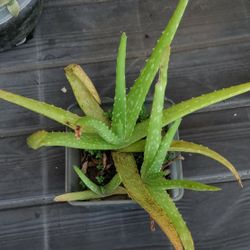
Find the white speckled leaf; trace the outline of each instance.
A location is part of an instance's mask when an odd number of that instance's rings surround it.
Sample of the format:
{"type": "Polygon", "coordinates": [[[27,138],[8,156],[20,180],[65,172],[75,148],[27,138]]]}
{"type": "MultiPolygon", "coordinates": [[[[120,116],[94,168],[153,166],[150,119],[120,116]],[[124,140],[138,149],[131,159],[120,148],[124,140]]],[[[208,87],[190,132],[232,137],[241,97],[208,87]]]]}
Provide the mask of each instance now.
{"type": "Polygon", "coordinates": [[[154,157],[152,163],[151,161],[151,165],[149,165],[145,176],[144,177],[146,180],[148,174],[157,173],[161,171],[162,165],[165,159],[167,153],[169,149],[175,135],[177,131],[181,121],[179,118],[178,120],[173,123],[173,124],[168,130],[166,134],[163,138],[155,156],[154,157]]]}
{"type": "Polygon", "coordinates": [[[161,135],[162,129],[162,112],[164,105],[165,91],[167,83],[167,74],[170,52],[169,46],[163,51],[162,56],[161,63],[159,73],[159,79],[156,85],[155,84],[155,89],[152,107],[150,116],[148,129],[145,148],[144,153],[144,158],[143,163],[141,169],[141,175],[143,179],[146,172],[147,174],[148,169],[152,163],[155,156],[160,145],[162,137],[161,135]]]}
{"type": "MultiPolygon", "coordinates": [[[[174,152],[180,152],[195,153],[203,155],[209,157],[225,166],[233,175],[238,181],[241,186],[242,186],[242,184],[240,176],[238,172],[232,164],[220,154],[204,146],[196,144],[191,142],[183,141],[173,141],[169,149],[169,151],[174,152]]],[[[121,149],[118,151],[125,152],[143,152],[144,150],[145,144],[145,140],[141,140],[127,147],[121,149]]]]}
{"type": "MultiPolygon", "coordinates": [[[[196,111],[208,106],[230,98],[244,93],[250,91],[250,82],[246,83],[237,85],[210,93],[202,95],[198,97],[190,99],[174,105],[167,109],[163,110],[163,119],[162,126],[165,126],[176,120],[196,111]]],[[[138,141],[146,136],[147,132],[146,133],[149,122],[149,119],[136,125],[135,129],[130,139],[131,143],[138,141]]]]}
{"type": "Polygon", "coordinates": [[[180,0],[175,11],[166,27],[152,52],[152,53],[134,84],[128,94],[127,99],[127,119],[126,136],[129,137],[132,133],[138,117],[142,106],[145,100],[147,94],[155,76],[159,68],[162,55],[162,53],[166,47],[170,45],[176,32],[188,2],[188,0],[180,0]]]}
{"type": "Polygon", "coordinates": [[[120,138],[124,138],[125,136],[126,114],[126,93],[125,72],[126,50],[126,45],[127,37],[125,33],[122,33],[122,34],[118,51],[117,59],[116,72],[116,85],[114,102],[112,116],[112,131],[120,138]]]}
{"type": "Polygon", "coordinates": [[[171,219],[172,223],[177,231],[179,236],[181,239],[183,246],[184,250],[194,250],[194,245],[192,237],[190,232],[186,225],[186,224],[177,208],[172,200],[165,190],[157,190],[148,186],[148,188],[152,196],[157,202],[159,205],[165,212],[170,219],[171,219]]]}
{"type": "MultiPolygon", "coordinates": [[[[176,213],[176,209],[173,204],[169,209],[165,210],[165,207],[163,208],[161,203],[156,201],[155,197],[151,194],[146,186],[143,182],[139,175],[135,160],[132,154],[113,152],[112,155],[117,171],[121,178],[122,182],[126,189],[130,197],[138,203],[143,208],[147,211],[150,215],[159,225],[164,232],[169,238],[174,247],[179,250],[183,250],[182,244],[185,246],[186,242],[180,240],[179,227],[180,227],[178,223],[173,224],[172,217],[172,209],[174,214],[176,213]],[[171,208],[174,207],[174,209],[171,208]]],[[[184,233],[184,229],[188,230],[183,223],[182,221],[181,225],[183,225],[181,233],[184,233]]],[[[182,240],[184,238],[182,234],[181,236],[182,240]]],[[[192,248],[184,248],[190,250],[192,248]]]]}
{"type": "MultiPolygon", "coordinates": [[[[106,124],[101,121],[92,118],[85,116],[87,117],[80,118],[77,122],[76,124],[80,127],[87,127],[90,129],[92,128],[97,134],[107,142],[113,144],[118,145],[116,144],[120,144],[124,141],[122,139],[118,138],[106,124]]],[[[83,131],[84,133],[84,128],[83,131]]]]}

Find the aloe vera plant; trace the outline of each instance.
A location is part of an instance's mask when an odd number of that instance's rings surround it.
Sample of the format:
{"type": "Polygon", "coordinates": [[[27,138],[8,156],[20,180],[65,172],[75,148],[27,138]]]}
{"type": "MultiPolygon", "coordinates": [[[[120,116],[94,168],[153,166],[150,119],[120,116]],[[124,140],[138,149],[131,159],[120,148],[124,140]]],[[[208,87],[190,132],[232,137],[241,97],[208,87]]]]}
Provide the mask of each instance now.
{"type": "Polygon", "coordinates": [[[152,218],[156,221],[177,250],[194,250],[194,245],[191,234],[181,215],[166,190],[177,188],[182,188],[200,191],[218,191],[220,188],[196,182],[185,180],[166,180],[162,165],[168,152],[190,152],[205,155],[217,161],[229,169],[242,186],[240,177],[234,166],[222,156],[207,147],[189,142],[172,140],[184,116],[207,106],[246,92],[250,90],[250,82],[241,84],[197,97],[172,106],[163,110],[164,104],[165,90],[167,86],[167,75],[171,44],[189,0],[180,0],[174,13],[133,86],[126,94],[125,67],[127,36],[122,34],[117,56],[116,85],[112,117],[108,119],[101,106],[101,100],[91,80],[79,65],[70,65],[65,68],[65,73],[74,93],[79,106],[86,115],[80,116],[52,105],[17,95],[0,89],[0,98],[10,102],[24,107],[56,121],[70,128],[71,132],[55,132],[39,131],[30,136],[27,141],[28,145],[35,150],[44,146],[61,146],[89,150],[110,150],[117,172],[110,182],[102,186],[93,183],[84,172],[80,170],[78,166],[73,166],[76,173],[88,189],[84,191],[64,194],[55,197],[55,201],[91,200],[118,194],[127,194],[149,213],[152,218]],[[137,123],[140,112],[150,87],[158,71],[159,75],[155,88],[153,101],[150,116],[147,120],[137,123]],[[137,166],[133,153],[143,152],[143,162],[141,166],[137,166]],[[165,131],[168,124],[169,128],[165,131]]]}
{"type": "Polygon", "coordinates": [[[0,7],[5,6],[7,8],[11,15],[17,17],[19,14],[20,10],[20,6],[17,0],[0,0],[0,7]]]}

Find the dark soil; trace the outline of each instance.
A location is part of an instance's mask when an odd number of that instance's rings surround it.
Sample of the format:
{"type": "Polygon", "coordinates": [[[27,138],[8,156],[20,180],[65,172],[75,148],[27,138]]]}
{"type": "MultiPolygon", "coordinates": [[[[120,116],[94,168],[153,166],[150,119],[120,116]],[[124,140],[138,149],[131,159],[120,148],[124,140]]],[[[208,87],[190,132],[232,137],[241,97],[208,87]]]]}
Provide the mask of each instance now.
{"type": "MultiPolygon", "coordinates": [[[[111,151],[87,150],[81,150],[81,169],[87,176],[90,179],[96,184],[102,186],[106,185],[114,177],[117,172],[111,155],[111,151]]],[[[170,177],[170,168],[169,168],[171,164],[175,159],[179,159],[180,156],[176,156],[175,154],[169,153],[166,157],[162,169],[166,174],[165,176],[168,180],[170,177]]],[[[149,118],[149,113],[147,107],[143,106],[140,113],[137,123],[149,118]]],[[[134,153],[134,155],[137,165],[139,172],[143,162],[143,153],[134,153]]],[[[112,114],[112,110],[106,112],[107,117],[111,120],[112,114]]],[[[85,183],[79,182],[83,189],[87,189],[84,184],[85,183]]],[[[165,134],[168,128],[164,127],[162,132],[165,134]]]]}
{"type": "MultiPolygon", "coordinates": [[[[115,175],[117,173],[114,164],[111,154],[111,151],[100,151],[90,150],[88,151],[81,151],[81,168],[84,173],[88,176],[88,178],[98,185],[102,186],[105,185],[110,182],[110,181],[115,175]]],[[[162,170],[167,172],[166,178],[170,179],[170,168],[169,168],[171,164],[176,158],[173,154],[168,154],[164,163],[162,167],[162,170]]],[[[143,153],[134,153],[134,156],[138,167],[138,171],[140,171],[140,168],[143,162],[143,153]]],[[[81,186],[85,189],[85,185],[81,182],[81,186]]]]}
{"type": "Polygon", "coordinates": [[[92,151],[82,151],[81,154],[81,166],[82,170],[88,177],[90,179],[95,183],[99,185],[104,185],[108,183],[114,176],[116,174],[116,170],[113,161],[111,154],[111,151],[96,151],[90,150],[92,151]]]}

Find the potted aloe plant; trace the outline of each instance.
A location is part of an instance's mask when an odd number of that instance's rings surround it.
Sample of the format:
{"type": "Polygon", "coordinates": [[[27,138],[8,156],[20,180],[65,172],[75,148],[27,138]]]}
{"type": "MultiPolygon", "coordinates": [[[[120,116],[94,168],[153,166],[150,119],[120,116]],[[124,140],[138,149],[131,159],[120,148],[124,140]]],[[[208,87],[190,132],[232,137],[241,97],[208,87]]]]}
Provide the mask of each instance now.
{"type": "Polygon", "coordinates": [[[166,190],[177,188],[183,188],[201,191],[218,191],[216,187],[186,180],[174,180],[166,179],[166,174],[162,168],[168,152],[185,152],[198,153],[214,159],[229,169],[242,187],[240,176],[234,166],[221,155],[206,147],[185,141],[174,140],[174,137],[183,117],[193,112],[208,106],[246,92],[250,90],[250,82],[241,84],[193,98],[164,109],[164,100],[167,83],[167,72],[170,54],[170,46],[189,0],[180,0],[174,13],[152,52],[144,67],[130,90],[126,94],[125,72],[126,42],[127,38],[124,32],[121,37],[117,58],[115,95],[112,114],[108,117],[102,108],[100,98],[94,86],[84,71],[77,65],[70,65],[65,68],[65,72],[80,107],[85,114],[82,116],[46,103],[23,97],[0,89],[0,98],[31,110],[54,120],[68,127],[71,131],[61,132],[55,132],[39,131],[30,136],[27,141],[29,146],[34,149],[46,146],[61,146],[98,152],[109,152],[117,172],[111,180],[105,185],[97,185],[77,166],[72,166],[88,190],[63,194],[55,198],[56,201],[67,201],[101,199],[113,195],[126,194],[148,212],[153,220],[158,224],[177,250],[185,249],[190,250],[194,249],[193,239],[181,215],[166,190]],[[158,80],[155,86],[153,102],[149,118],[138,122],[140,112],[150,87],[158,72],[159,72],[158,80]],[[139,164],[136,160],[135,153],[142,153],[143,156],[139,164]]]}
{"type": "MultiPolygon", "coordinates": [[[[86,190],[86,186],[81,177],[81,171],[83,171],[91,180],[93,182],[98,185],[103,186],[109,182],[113,178],[116,173],[116,169],[111,155],[111,151],[91,150],[84,150],[66,147],[65,152],[65,191],[69,193],[86,190]],[[78,168],[72,168],[72,166],[79,166],[82,170],[78,172],[78,168]]],[[[183,179],[182,159],[181,155],[175,152],[169,152],[166,156],[163,164],[162,165],[162,171],[164,172],[167,179],[179,180],[183,179]]],[[[115,197],[105,198],[105,204],[115,205],[118,204],[129,204],[134,202],[125,194],[115,197]]],[[[147,99],[144,104],[140,112],[137,122],[140,122],[149,118],[152,101],[151,99],[147,99]]],[[[92,200],[90,201],[74,200],[68,202],[72,205],[81,206],[99,206],[101,202],[92,200]]],[[[102,108],[108,112],[104,113],[111,119],[113,99],[109,98],[103,98],[102,108]]],[[[177,188],[169,190],[171,197],[174,201],[180,200],[183,196],[184,192],[184,188],[177,188]]],[[[82,115],[84,114],[76,103],[69,106],[69,111],[82,115]]],[[[141,166],[143,158],[143,152],[136,152],[134,155],[138,166],[141,166]]],[[[164,104],[166,108],[172,106],[173,102],[165,97],[164,104]]],[[[91,82],[89,78],[80,77],[81,81],[85,83],[87,78],[90,83],[91,82]]],[[[77,71],[82,71],[82,74],[86,74],[80,67],[75,65],[74,68],[78,68],[77,71]]],[[[179,135],[177,130],[174,139],[179,141],[179,135]]]]}
{"type": "Polygon", "coordinates": [[[37,23],[41,13],[42,12],[43,0],[0,0],[0,52],[10,48],[21,44],[25,42],[28,36],[34,29],[37,23]]]}

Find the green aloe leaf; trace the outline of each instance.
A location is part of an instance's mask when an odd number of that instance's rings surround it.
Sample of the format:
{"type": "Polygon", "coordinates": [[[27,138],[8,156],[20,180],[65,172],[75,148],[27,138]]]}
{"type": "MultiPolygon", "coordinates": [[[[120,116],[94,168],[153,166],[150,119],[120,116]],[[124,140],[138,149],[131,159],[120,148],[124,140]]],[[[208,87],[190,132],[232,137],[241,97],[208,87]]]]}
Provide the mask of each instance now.
{"type": "Polygon", "coordinates": [[[207,185],[202,183],[188,180],[167,180],[163,178],[151,178],[151,176],[149,176],[147,181],[146,184],[150,186],[152,188],[157,190],[158,189],[170,190],[171,189],[182,188],[197,191],[217,191],[221,190],[221,189],[211,185],[207,185]]]}
{"type": "MultiPolygon", "coordinates": [[[[149,190],[147,186],[143,183],[138,171],[135,160],[132,154],[116,152],[113,152],[112,155],[117,171],[130,197],[138,203],[143,208],[148,212],[153,220],[156,221],[163,231],[168,237],[171,242],[176,249],[183,249],[183,247],[189,250],[193,250],[192,238],[186,226],[174,204],[171,202],[170,197],[167,201],[166,206],[170,205],[167,209],[161,206],[164,204],[159,203],[158,195],[157,198],[153,190],[149,190]]],[[[164,196],[164,202],[166,202],[167,196],[164,196]]],[[[157,194],[162,192],[158,190],[157,189],[157,194]]],[[[162,191],[163,192],[167,195],[165,191],[162,191]]]]}
{"type": "MultiPolygon", "coordinates": [[[[200,154],[209,157],[225,166],[233,175],[237,180],[239,182],[240,186],[243,186],[241,180],[240,176],[237,170],[236,169],[228,160],[218,153],[204,146],[196,144],[191,142],[183,141],[173,141],[169,149],[169,151],[174,152],[183,152],[200,154]]],[[[118,151],[122,152],[143,152],[145,147],[145,140],[141,140],[127,147],[123,148],[118,151]]]]}
{"type": "Polygon", "coordinates": [[[28,137],[27,142],[30,147],[34,149],[37,149],[44,146],[62,146],[72,148],[82,149],[97,150],[113,150],[117,149],[117,146],[110,144],[105,141],[99,136],[95,134],[88,134],[86,133],[82,134],[80,138],[76,138],[74,133],[72,132],[50,132],[44,131],[42,130],[35,133],[28,137]]]}
{"type": "Polygon", "coordinates": [[[161,143],[162,135],[161,136],[162,130],[162,112],[164,105],[165,91],[167,83],[167,72],[169,60],[170,52],[169,45],[162,54],[161,63],[159,73],[159,79],[155,86],[155,90],[150,118],[149,119],[149,123],[147,136],[145,148],[144,153],[144,157],[143,164],[141,170],[141,175],[144,176],[152,163],[155,156],[161,143]]]}
{"type": "Polygon", "coordinates": [[[122,195],[127,194],[126,190],[125,189],[121,187],[117,187],[113,192],[106,194],[102,194],[102,195],[94,193],[93,191],[89,190],[84,191],[67,193],[60,195],[56,196],[54,199],[54,201],[59,202],[79,201],[88,200],[98,199],[111,196],[114,195],[122,195]]]}
{"type": "Polygon", "coordinates": [[[120,177],[119,174],[116,174],[111,180],[110,182],[103,187],[102,188],[104,194],[109,194],[114,192],[119,186],[122,182],[120,177]]]}
{"type": "Polygon", "coordinates": [[[77,166],[74,166],[73,168],[75,172],[76,172],[78,176],[83,182],[87,187],[95,193],[99,195],[103,195],[103,193],[101,189],[101,187],[100,187],[90,180],[77,166]]]}
{"type": "Polygon", "coordinates": [[[190,232],[182,216],[175,205],[173,201],[165,190],[158,190],[147,186],[150,193],[154,199],[165,213],[169,216],[174,227],[175,227],[182,242],[183,248],[179,248],[181,249],[190,250],[194,250],[194,244],[191,233],[190,232]]]}
{"type": "Polygon", "coordinates": [[[163,138],[159,148],[153,160],[151,165],[148,166],[147,170],[143,176],[142,174],[142,178],[145,179],[147,179],[147,175],[149,175],[153,173],[157,173],[161,171],[162,165],[165,159],[167,153],[169,149],[175,135],[177,131],[181,121],[182,120],[178,119],[173,124],[168,130],[166,134],[163,138]]]}
{"type": "Polygon", "coordinates": [[[75,64],[71,64],[65,68],[65,74],[71,86],[77,101],[80,107],[87,116],[91,117],[104,122],[104,123],[109,124],[108,120],[99,104],[101,103],[100,98],[91,80],[90,79],[80,66],[75,64]]]}
{"type": "Polygon", "coordinates": [[[133,143],[120,148],[119,151],[120,152],[129,153],[144,152],[145,148],[145,146],[146,140],[144,139],[137,141],[133,143]]]}
{"type": "MultiPolygon", "coordinates": [[[[190,99],[174,105],[167,109],[163,110],[163,121],[162,126],[165,126],[176,120],[203,108],[230,98],[244,93],[250,91],[250,82],[241,84],[230,87],[216,91],[211,93],[205,94],[195,98],[190,99]]],[[[147,132],[146,132],[149,124],[149,120],[146,120],[136,125],[134,132],[130,139],[131,143],[138,141],[146,136],[147,132]]]]}
{"type": "Polygon", "coordinates": [[[126,116],[126,92],[125,71],[126,51],[126,47],[127,37],[125,33],[122,33],[122,34],[118,51],[117,59],[116,72],[116,85],[114,102],[112,116],[112,130],[118,137],[123,138],[124,138],[125,134],[126,116]]]}
{"type": "Polygon", "coordinates": [[[162,54],[166,47],[170,45],[176,32],[188,2],[188,0],[180,0],[167,26],[166,27],[152,52],[152,53],[145,65],[139,76],[128,94],[127,99],[127,119],[126,136],[129,137],[133,131],[138,117],[142,106],[145,100],[146,96],[158,70],[160,65],[162,54]]]}
{"type": "Polygon", "coordinates": [[[0,99],[2,99],[15,104],[23,107],[47,117],[60,123],[73,129],[76,129],[76,123],[80,118],[79,116],[63,109],[54,106],[46,103],[35,100],[21,96],[2,90],[0,90],[0,99]]]}
{"type": "Polygon", "coordinates": [[[209,157],[217,161],[226,167],[233,175],[237,180],[239,182],[240,186],[243,186],[241,180],[240,176],[238,172],[232,164],[226,159],[218,153],[212,150],[207,147],[189,142],[183,141],[174,141],[171,146],[170,151],[184,152],[201,154],[205,156],[209,157]]]}
{"type": "Polygon", "coordinates": [[[90,129],[92,129],[101,137],[107,142],[115,145],[120,144],[124,141],[123,140],[117,137],[112,131],[104,122],[86,116],[84,117],[79,119],[77,123],[77,124],[81,129],[81,127],[85,128],[87,127],[90,129]]]}

